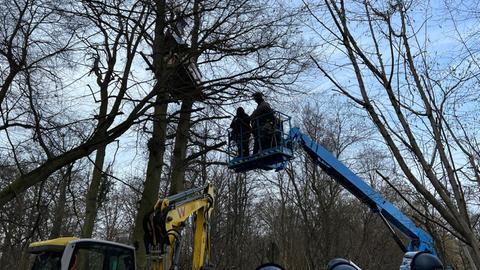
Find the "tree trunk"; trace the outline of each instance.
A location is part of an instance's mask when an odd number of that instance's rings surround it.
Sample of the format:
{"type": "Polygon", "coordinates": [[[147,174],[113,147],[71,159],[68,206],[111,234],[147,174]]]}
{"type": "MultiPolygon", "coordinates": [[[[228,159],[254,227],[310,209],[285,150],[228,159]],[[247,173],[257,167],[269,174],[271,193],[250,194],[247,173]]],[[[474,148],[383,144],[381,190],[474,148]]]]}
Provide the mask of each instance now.
{"type": "Polygon", "coordinates": [[[68,184],[70,180],[73,167],[73,163],[67,167],[67,169],[59,183],[60,187],[59,188],[59,197],[55,208],[53,222],[53,226],[50,235],[50,239],[56,238],[62,236],[63,223],[62,223],[64,216],[65,212],[66,194],[68,184]]]}
{"type": "Polygon", "coordinates": [[[153,134],[148,143],[149,155],[146,177],[143,191],[135,221],[133,236],[134,243],[137,247],[136,254],[138,269],[146,269],[146,252],[143,240],[144,231],[143,228],[143,221],[145,214],[152,210],[156,200],[157,202],[160,183],[160,178],[163,165],[163,159],[165,151],[167,119],[168,99],[167,92],[164,85],[167,75],[165,61],[163,57],[167,49],[165,46],[165,34],[164,36],[166,5],[165,0],[155,0],[154,3],[156,16],[153,45],[153,70],[156,81],[156,85],[154,87],[154,91],[157,95],[154,110],[153,134]]]}
{"type": "MultiPolygon", "coordinates": [[[[480,266],[480,242],[478,238],[476,236],[472,228],[471,229],[470,227],[468,232],[470,237],[471,248],[469,249],[468,249],[471,259],[476,263],[473,265],[477,266],[480,266]]],[[[472,270],[474,268],[476,268],[472,266],[472,270]]]]}
{"type": "Polygon", "coordinates": [[[95,220],[97,215],[98,205],[98,197],[103,175],[103,169],[104,161],[105,157],[106,145],[102,145],[104,146],[99,147],[96,153],[96,157],[91,181],[86,197],[86,208],[83,228],[82,229],[82,238],[91,238],[92,236],[95,220]]]}
{"type": "Polygon", "coordinates": [[[4,236],[3,242],[0,251],[1,251],[0,262],[0,266],[7,268],[10,264],[11,263],[14,252],[12,252],[12,233],[14,229],[14,224],[12,221],[11,223],[7,223],[6,227],[7,227],[5,231],[3,227],[2,229],[2,233],[4,236]]]}
{"type": "Polygon", "coordinates": [[[179,121],[177,128],[175,142],[175,146],[174,146],[172,163],[171,182],[169,193],[170,195],[175,194],[184,190],[184,186],[185,182],[184,178],[185,176],[186,161],[185,160],[189,134],[190,127],[191,113],[193,102],[191,99],[187,99],[182,102],[179,121]]]}
{"type": "Polygon", "coordinates": [[[158,198],[158,194],[160,183],[161,172],[164,164],[163,159],[165,151],[166,138],[167,114],[168,104],[165,100],[165,95],[159,95],[157,98],[157,104],[155,107],[154,116],[153,133],[151,138],[148,143],[149,154],[146,177],[138,211],[135,220],[135,225],[133,235],[135,245],[138,246],[137,253],[137,265],[138,269],[144,269],[146,261],[146,251],[143,242],[143,237],[144,233],[143,226],[143,219],[146,214],[151,211],[158,198]]]}
{"type": "Polygon", "coordinates": [[[480,265],[476,263],[475,264],[474,260],[471,255],[471,249],[463,243],[460,243],[460,246],[463,251],[464,255],[467,257],[467,260],[469,264],[471,270],[478,270],[477,265],[480,265]]]}

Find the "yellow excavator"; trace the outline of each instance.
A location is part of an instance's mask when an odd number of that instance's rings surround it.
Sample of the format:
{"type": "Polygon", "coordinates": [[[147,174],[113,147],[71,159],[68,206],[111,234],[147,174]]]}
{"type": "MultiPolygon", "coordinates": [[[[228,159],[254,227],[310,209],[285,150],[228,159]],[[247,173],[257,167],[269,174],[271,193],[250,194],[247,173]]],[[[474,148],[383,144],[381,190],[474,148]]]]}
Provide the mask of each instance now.
{"type": "MultiPolygon", "coordinates": [[[[193,222],[193,240],[191,265],[193,270],[201,270],[211,269],[210,254],[210,217],[213,209],[214,193],[212,184],[206,184],[201,187],[190,189],[157,201],[152,211],[146,215],[143,224],[145,229],[144,242],[147,252],[148,270],[172,270],[179,269],[179,261],[181,253],[182,239],[182,232],[189,222],[193,222]]],[[[28,251],[36,256],[31,270],[136,270],[134,247],[115,242],[92,239],[81,239],[73,237],[63,237],[49,240],[31,243],[28,251]]]]}

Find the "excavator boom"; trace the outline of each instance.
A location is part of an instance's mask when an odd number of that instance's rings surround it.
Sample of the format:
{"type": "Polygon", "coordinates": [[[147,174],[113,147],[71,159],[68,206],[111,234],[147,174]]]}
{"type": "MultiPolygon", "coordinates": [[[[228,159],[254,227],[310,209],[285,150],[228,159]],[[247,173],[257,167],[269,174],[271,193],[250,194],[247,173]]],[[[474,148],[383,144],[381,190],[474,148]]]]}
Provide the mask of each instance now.
{"type": "Polygon", "coordinates": [[[178,267],[181,246],[182,242],[182,232],[189,218],[194,217],[194,225],[192,269],[194,270],[207,269],[210,265],[210,225],[209,221],[213,207],[214,195],[213,186],[210,184],[206,184],[200,187],[191,189],[168,197],[163,199],[159,199],[155,205],[154,210],[147,214],[144,219],[145,245],[148,254],[151,270],[164,270],[177,269],[178,267]]]}

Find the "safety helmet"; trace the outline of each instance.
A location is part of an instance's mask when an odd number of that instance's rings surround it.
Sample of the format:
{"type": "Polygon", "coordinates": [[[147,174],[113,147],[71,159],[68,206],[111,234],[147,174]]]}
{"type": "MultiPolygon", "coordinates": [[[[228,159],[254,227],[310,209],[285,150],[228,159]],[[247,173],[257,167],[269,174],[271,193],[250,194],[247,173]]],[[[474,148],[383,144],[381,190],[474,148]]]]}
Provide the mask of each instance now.
{"type": "Polygon", "coordinates": [[[432,254],[425,252],[418,252],[413,258],[410,265],[411,270],[443,270],[444,268],[442,263],[438,257],[432,254]]]}

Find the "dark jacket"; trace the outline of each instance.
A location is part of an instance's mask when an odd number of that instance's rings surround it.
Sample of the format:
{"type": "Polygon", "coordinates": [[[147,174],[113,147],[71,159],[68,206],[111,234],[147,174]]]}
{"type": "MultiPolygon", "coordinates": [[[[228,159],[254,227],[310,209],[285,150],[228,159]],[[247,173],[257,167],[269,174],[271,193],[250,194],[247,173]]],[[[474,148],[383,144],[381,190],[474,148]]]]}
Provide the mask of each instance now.
{"type": "Polygon", "coordinates": [[[250,120],[251,118],[246,114],[237,114],[232,121],[230,128],[232,129],[231,134],[233,140],[242,140],[242,141],[246,140],[250,137],[251,131],[250,120]]]}
{"type": "Polygon", "coordinates": [[[250,117],[252,122],[252,126],[254,129],[257,128],[256,124],[260,127],[264,126],[269,121],[273,122],[274,118],[274,112],[270,105],[265,101],[262,101],[253,112],[251,116],[250,117]]]}

